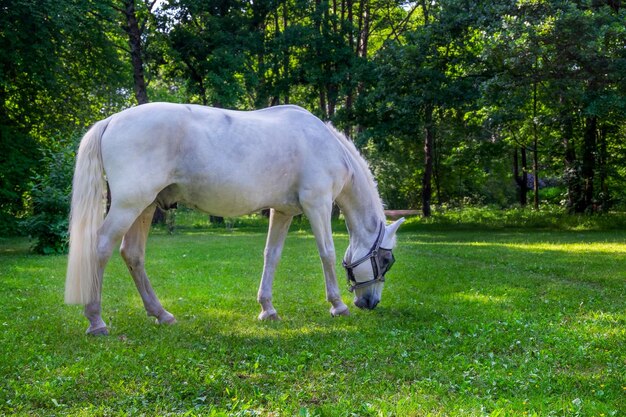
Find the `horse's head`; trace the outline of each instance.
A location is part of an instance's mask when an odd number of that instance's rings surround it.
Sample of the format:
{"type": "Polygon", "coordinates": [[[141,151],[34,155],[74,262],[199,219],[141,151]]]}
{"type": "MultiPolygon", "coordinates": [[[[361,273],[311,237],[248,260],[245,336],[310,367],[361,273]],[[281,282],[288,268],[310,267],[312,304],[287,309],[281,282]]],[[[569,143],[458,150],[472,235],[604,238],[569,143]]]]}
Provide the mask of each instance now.
{"type": "Polygon", "coordinates": [[[343,265],[346,270],[350,291],[355,293],[354,303],[358,308],[374,309],[381,300],[382,290],[384,286],[385,276],[395,261],[392,250],[395,245],[395,235],[398,228],[406,219],[402,218],[387,226],[381,224],[376,240],[373,245],[366,254],[358,258],[353,256],[353,248],[349,248],[343,261],[343,265]]]}

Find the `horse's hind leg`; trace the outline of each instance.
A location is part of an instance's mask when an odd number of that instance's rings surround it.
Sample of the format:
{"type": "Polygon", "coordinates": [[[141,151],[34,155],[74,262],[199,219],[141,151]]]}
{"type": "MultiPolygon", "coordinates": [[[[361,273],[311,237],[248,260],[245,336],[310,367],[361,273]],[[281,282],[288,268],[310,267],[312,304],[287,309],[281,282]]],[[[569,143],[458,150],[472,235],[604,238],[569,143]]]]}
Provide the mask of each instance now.
{"type": "Polygon", "coordinates": [[[171,324],[176,322],[174,316],[165,310],[158,299],[151,285],[145,270],[145,253],[146,243],[152,219],[155,209],[154,204],[144,210],[144,211],[135,221],[123,238],[120,250],[121,255],[124,259],[141,297],[148,316],[154,316],[158,321],[158,323],[166,323],[171,324]]]}
{"type": "Polygon", "coordinates": [[[272,288],[275,271],[281,255],[287,233],[293,217],[276,211],[273,208],[270,213],[270,222],[264,255],[264,266],[263,273],[257,299],[261,306],[262,310],[258,317],[260,321],[265,319],[275,320],[279,318],[272,304],[272,288]]]}
{"type": "Polygon", "coordinates": [[[112,206],[97,234],[97,245],[96,254],[98,267],[97,274],[97,282],[95,285],[95,293],[91,302],[85,305],[84,311],[85,317],[89,320],[90,324],[86,334],[97,335],[106,335],[108,332],[106,325],[101,316],[101,300],[103,272],[111,256],[114,246],[120,239],[128,229],[139,214],[139,210],[131,208],[123,209],[118,207],[112,206]]]}

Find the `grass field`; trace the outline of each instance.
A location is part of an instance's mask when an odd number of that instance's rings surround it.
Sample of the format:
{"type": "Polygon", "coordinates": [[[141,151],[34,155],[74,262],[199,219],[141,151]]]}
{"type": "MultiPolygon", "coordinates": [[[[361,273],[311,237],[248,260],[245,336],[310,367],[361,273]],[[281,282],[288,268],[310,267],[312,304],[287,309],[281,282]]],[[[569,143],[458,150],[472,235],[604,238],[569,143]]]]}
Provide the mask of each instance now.
{"type": "MultiPolygon", "coordinates": [[[[265,229],[258,227],[219,229],[187,228],[170,235],[157,230],[148,242],[147,271],[164,306],[178,318],[177,325],[160,327],[146,317],[139,297],[119,256],[115,255],[105,275],[103,310],[112,335],[96,338],[83,335],[87,325],[79,307],[62,304],[66,257],[31,255],[27,239],[0,239],[0,415],[121,415],[430,416],[626,416],[626,231],[463,230],[410,227],[399,233],[395,267],[389,274],[381,305],[374,311],[361,311],[352,306],[352,316],[331,319],[324,297],[323,276],[311,233],[296,224],[290,233],[275,283],[275,305],[283,321],[258,323],[255,297],[261,271],[265,229]]],[[[347,233],[337,226],[336,243],[339,259],[347,244],[347,233]]],[[[343,299],[351,305],[350,294],[345,290],[343,299]]]]}

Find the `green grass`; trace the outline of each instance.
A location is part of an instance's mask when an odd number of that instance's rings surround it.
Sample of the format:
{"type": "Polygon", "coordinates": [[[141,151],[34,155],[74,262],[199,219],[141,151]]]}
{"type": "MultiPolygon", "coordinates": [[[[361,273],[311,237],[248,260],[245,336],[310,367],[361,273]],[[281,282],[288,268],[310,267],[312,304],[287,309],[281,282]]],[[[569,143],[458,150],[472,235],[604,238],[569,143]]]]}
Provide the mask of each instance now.
{"type": "MultiPolygon", "coordinates": [[[[275,281],[275,304],[283,321],[258,323],[255,297],[261,271],[265,234],[262,224],[233,229],[182,227],[172,236],[157,230],[148,242],[147,269],[162,304],[178,318],[178,325],[160,327],[146,317],[139,297],[119,256],[115,255],[105,274],[103,315],[112,330],[109,337],[87,337],[83,333],[87,325],[80,308],[62,304],[66,257],[30,255],[28,240],[0,238],[0,415],[171,415],[476,416],[625,416],[626,408],[626,231],[461,230],[409,228],[399,234],[396,264],[389,276],[380,306],[371,312],[351,308],[352,316],[332,319],[327,310],[320,264],[311,234],[299,224],[293,225],[275,281]]],[[[346,232],[335,233],[339,259],[347,244],[346,232]]],[[[344,289],[344,300],[351,305],[349,293],[344,289]]]]}

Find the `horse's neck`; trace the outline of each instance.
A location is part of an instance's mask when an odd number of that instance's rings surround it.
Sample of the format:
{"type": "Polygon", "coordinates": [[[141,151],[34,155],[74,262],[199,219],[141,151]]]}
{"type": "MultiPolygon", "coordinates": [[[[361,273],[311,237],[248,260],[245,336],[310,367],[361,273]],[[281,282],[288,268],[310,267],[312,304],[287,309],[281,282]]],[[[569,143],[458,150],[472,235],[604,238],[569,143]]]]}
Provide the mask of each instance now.
{"type": "Polygon", "coordinates": [[[352,250],[369,250],[376,239],[378,234],[380,225],[385,222],[384,211],[376,190],[371,190],[372,186],[366,177],[367,173],[355,171],[353,181],[345,187],[343,191],[337,198],[337,202],[343,213],[345,218],[350,237],[350,246],[352,250]]]}

